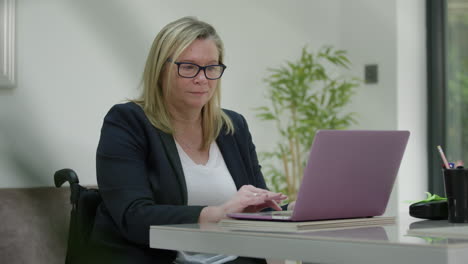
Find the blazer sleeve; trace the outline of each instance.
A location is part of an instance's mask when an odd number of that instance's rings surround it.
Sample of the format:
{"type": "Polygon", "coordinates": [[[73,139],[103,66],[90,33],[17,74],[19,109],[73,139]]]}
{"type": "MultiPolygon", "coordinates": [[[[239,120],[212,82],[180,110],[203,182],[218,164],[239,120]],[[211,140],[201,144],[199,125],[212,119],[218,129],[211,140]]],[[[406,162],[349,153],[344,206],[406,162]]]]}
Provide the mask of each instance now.
{"type": "MultiPolygon", "coordinates": [[[[243,116],[239,115],[242,121],[241,123],[242,123],[243,130],[245,134],[245,138],[247,138],[247,141],[249,162],[252,166],[253,175],[255,184],[256,187],[266,189],[268,190],[268,187],[266,185],[264,177],[261,171],[261,165],[259,164],[258,157],[256,151],[255,145],[254,145],[250,131],[249,131],[247,122],[243,116]]],[[[287,208],[288,204],[286,204],[281,206],[283,210],[287,210],[287,208]]],[[[271,211],[274,209],[270,208],[265,209],[261,211],[271,211]]]]}
{"type": "MultiPolygon", "coordinates": [[[[97,151],[96,165],[98,186],[105,207],[122,235],[128,240],[138,244],[149,245],[149,225],[156,225],[190,223],[197,223],[203,206],[193,206],[162,204],[155,203],[147,172],[147,159],[149,148],[144,129],[140,129],[146,121],[141,120],[135,110],[130,111],[121,105],[116,105],[109,112],[105,118],[97,151]]],[[[158,175],[159,178],[165,175],[158,175]]],[[[168,188],[167,192],[172,192],[168,188]]]]}
{"type": "Polygon", "coordinates": [[[268,189],[265,182],[263,175],[261,171],[261,167],[259,163],[256,151],[256,148],[253,142],[251,134],[249,130],[247,122],[243,116],[239,114],[239,116],[241,120],[243,136],[246,140],[247,150],[248,154],[247,156],[249,160],[245,162],[251,165],[252,172],[253,178],[253,182],[254,184],[257,188],[268,189]]]}

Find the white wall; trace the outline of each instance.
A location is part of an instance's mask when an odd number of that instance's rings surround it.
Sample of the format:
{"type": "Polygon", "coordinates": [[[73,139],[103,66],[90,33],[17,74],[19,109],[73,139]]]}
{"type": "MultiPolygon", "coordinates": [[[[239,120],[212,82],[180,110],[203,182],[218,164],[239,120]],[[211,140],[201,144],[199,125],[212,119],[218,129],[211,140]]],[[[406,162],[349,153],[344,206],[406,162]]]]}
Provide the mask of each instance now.
{"type": "Polygon", "coordinates": [[[279,65],[285,60],[296,59],[305,43],[316,49],[326,43],[347,50],[353,63],[352,74],[363,78],[364,64],[375,63],[379,65],[379,84],[361,86],[349,110],[359,113],[358,129],[411,129],[412,135],[400,172],[398,186],[394,191],[389,211],[395,212],[403,199],[413,199],[416,187],[425,184],[425,94],[424,27],[424,0],[405,1],[401,0],[321,0],[269,1],[217,1],[213,0],[193,1],[162,1],[148,0],[126,1],[94,1],[26,0],[17,2],[17,48],[18,86],[11,90],[0,90],[0,187],[51,186],[53,171],[65,167],[75,168],[83,184],[95,184],[95,152],[104,115],[113,104],[138,94],[137,87],[146,56],[155,34],[168,22],[185,15],[195,15],[215,26],[224,40],[227,52],[226,62],[228,69],[223,79],[223,106],[240,112],[246,116],[259,152],[267,150],[276,138],[271,132],[273,125],[258,121],[252,108],[266,103],[263,98],[265,86],[262,80],[267,74],[266,68],[279,65]]]}
{"type": "Polygon", "coordinates": [[[307,43],[314,47],[327,43],[337,43],[338,9],[339,1],[298,1],[294,4],[284,1],[217,1],[213,0],[195,1],[159,1],[149,0],[127,1],[96,1],[26,0],[17,2],[17,45],[18,85],[14,90],[0,90],[0,187],[52,186],[52,175],[55,170],[66,167],[75,168],[83,184],[95,184],[95,152],[104,115],[113,104],[138,94],[137,88],[147,53],[154,37],[165,24],[185,15],[194,15],[215,25],[226,45],[228,70],[223,78],[223,106],[236,110],[244,114],[249,122],[253,136],[260,150],[268,148],[275,137],[269,131],[272,126],[256,119],[252,108],[265,103],[263,99],[264,87],[262,80],[267,75],[266,68],[298,56],[302,47],[307,43]]]}
{"type": "Polygon", "coordinates": [[[353,103],[349,108],[350,111],[358,112],[358,119],[359,123],[355,128],[370,129],[395,129],[397,125],[396,112],[396,45],[396,6],[395,1],[381,0],[360,0],[344,1],[341,1],[340,17],[339,40],[340,47],[348,51],[349,57],[353,64],[351,73],[355,76],[364,79],[364,66],[367,64],[378,64],[378,83],[374,84],[365,84],[359,87],[358,93],[353,99],[353,103]]]}
{"type": "Polygon", "coordinates": [[[405,201],[413,201],[425,198],[424,192],[428,191],[427,182],[428,173],[427,150],[427,83],[426,60],[426,32],[425,1],[421,0],[414,1],[398,0],[397,5],[397,96],[397,109],[398,129],[410,130],[411,134],[407,149],[400,169],[398,189],[399,195],[399,212],[408,212],[408,205],[405,201]]]}
{"type": "Polygon", "coordinates": [[[358,128],[365,129],[394,129],[409,130],[411,134],[405,154],[386,214],[393,215],[398,211],[408,213],[408,200],[417,200],[424,197],[424,193],[427,189],[426,128],[426,84],[425,9],[425,0],[419,0],[406,1],[402,0],[392,1],[380,0],[354,0],[341,2],[340,46],[349,51],[355,75],[364,77],[364,64],[377,64],[379,68],[379,80],[377,84],[364,85],[356,97],[350,109],[360,114],[358,128]]]}
{"type": "MultiPolygon", "coordinates": [[[[396,41],[397,35],[396,20],[397,14],[395,1],[377,0],[355,0],[351,1],[341,1],[340,46],[349,52],[349,57],[353,64],[352,71],[354,75],[364,79],[364,68],[366,64],[378,64],[378,82],[374,84],[365,84],[360,87],[358,93],[354,98],[349,110],[358,113],[359,117],[356,129],[367,129],[388,130],[397,129],[397,63],[396,58],[397,52],[396,41]]],[[[398,200],[398,189],[395,185],[385,214],[393,215],[397,212],[398,200]]]]}

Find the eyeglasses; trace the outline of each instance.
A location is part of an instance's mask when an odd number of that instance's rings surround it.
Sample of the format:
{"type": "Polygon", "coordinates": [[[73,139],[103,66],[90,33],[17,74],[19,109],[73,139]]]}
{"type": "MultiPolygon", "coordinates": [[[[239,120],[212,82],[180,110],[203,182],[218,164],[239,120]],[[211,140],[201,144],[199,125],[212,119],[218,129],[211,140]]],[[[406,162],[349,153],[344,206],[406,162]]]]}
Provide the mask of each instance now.
{"type": "Polygon", "coordinates": [[[168,59],[167,62],[172,62],[178,66],[178,74],[180,77],[187,78],[193,78],[198,75],[201,70],[203,70],[205,77],[210,80],[215,80],[221,78],[226,68],[227,67],[223,64],[210,65],[202,66],[192,63],[186,62],[174,62],[170,59],[168,59]]]}

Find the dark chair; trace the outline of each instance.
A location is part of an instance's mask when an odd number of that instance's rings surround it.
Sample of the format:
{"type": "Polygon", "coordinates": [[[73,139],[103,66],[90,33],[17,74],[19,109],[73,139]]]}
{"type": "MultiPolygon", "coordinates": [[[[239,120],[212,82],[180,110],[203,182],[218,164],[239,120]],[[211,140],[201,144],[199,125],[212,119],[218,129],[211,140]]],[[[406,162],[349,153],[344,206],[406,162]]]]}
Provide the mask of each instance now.
{"type": "Polygon", "coordinates": [[[92,249],[89,244],[90,235],[92,231],[97,208],[102,200],[97,189],[86,188],[80,185],[77,174],[71,169],[62,169],[54,173],[54,181],[57,188],[61,187],[65,182],[69,182],[71,194],[70,199],[72,206],[69,229],[67,251],[65,264],[79,263],[86,263],[92,256],[92,249]]]}

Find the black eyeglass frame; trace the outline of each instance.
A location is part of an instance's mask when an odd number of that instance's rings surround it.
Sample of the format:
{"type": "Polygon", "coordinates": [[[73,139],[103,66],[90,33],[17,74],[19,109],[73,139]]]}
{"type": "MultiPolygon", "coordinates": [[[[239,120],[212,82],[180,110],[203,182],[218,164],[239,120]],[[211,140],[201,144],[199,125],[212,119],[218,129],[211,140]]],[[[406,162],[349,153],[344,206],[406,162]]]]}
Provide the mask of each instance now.
{"type": "Polygon", "coordinates": [[[221,78],[224,73],[224,72],[227,67],[227,66],[221,63],[222,64],[215,64],[203,66],[198,65],[198,64],[187,62],[180,62],[172,61],[172,59],[167,59],[168,62],[171,62],[177,65],[178,69],[178,75],[183,78],[193,78],[197,76],[202,69],[205,76],[208,80],[216,80],[221,78]],[[198,71],[191,77],[182,76],[180,73],[180,65],[183,64],[188,64],[193,65],[198,67],[198,71]],[[222,67],[222,70],[220,76],[217,78],[209,78],[206,73],[206,68],[210,67],[214,67],[212,66],[218,66],[222,67]]]}

